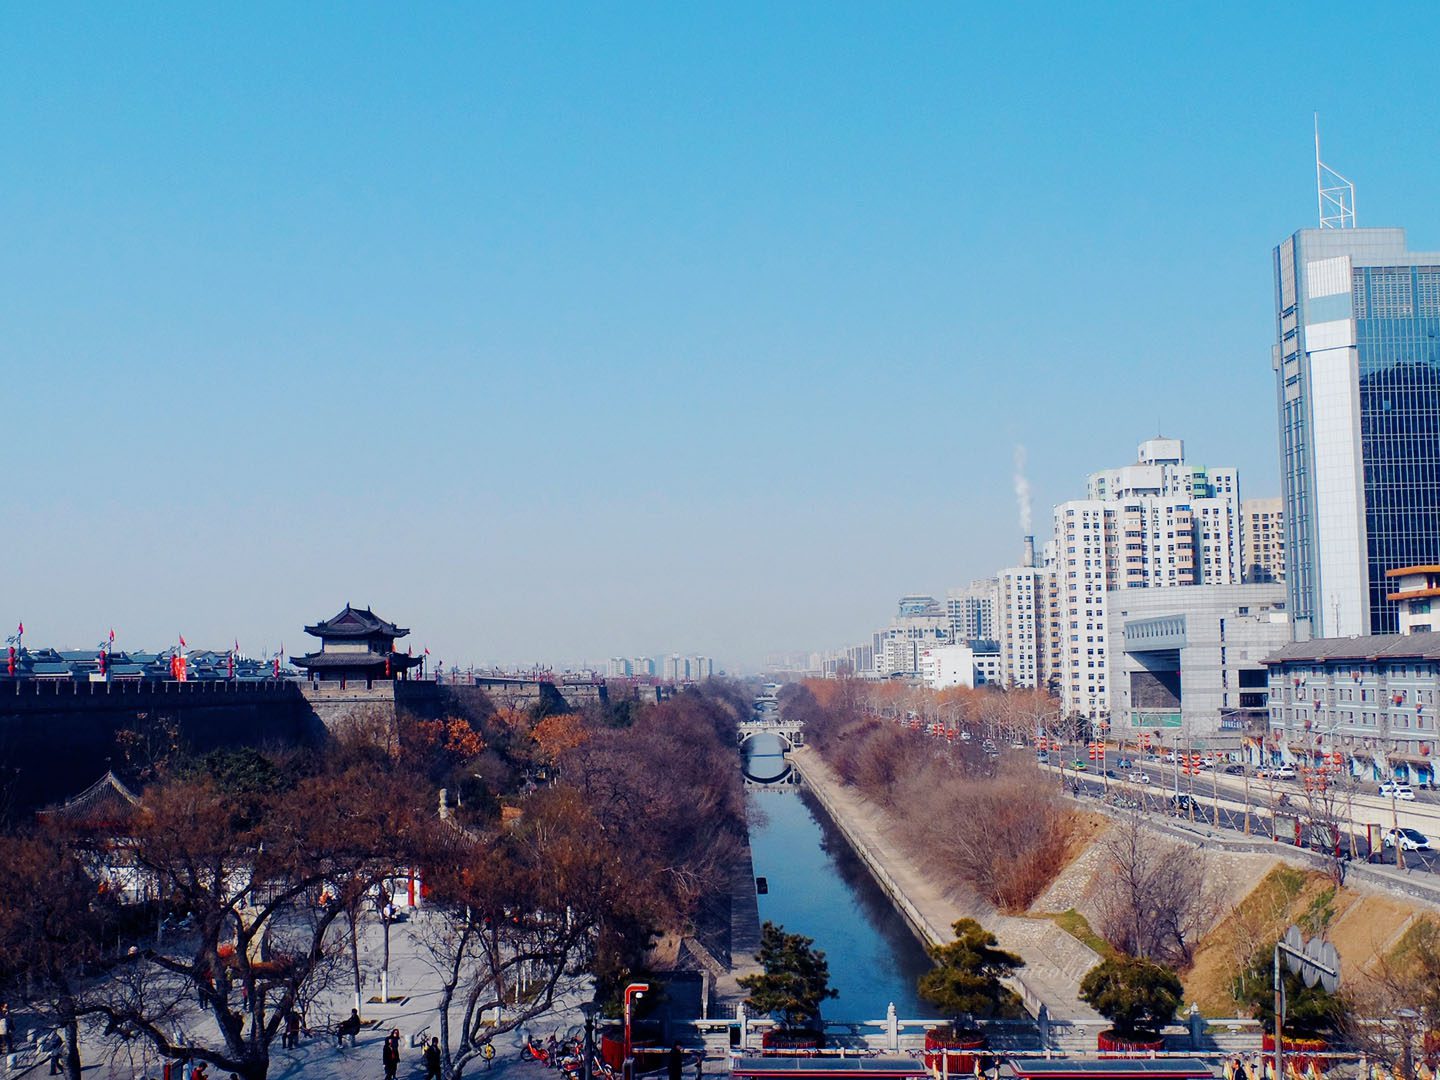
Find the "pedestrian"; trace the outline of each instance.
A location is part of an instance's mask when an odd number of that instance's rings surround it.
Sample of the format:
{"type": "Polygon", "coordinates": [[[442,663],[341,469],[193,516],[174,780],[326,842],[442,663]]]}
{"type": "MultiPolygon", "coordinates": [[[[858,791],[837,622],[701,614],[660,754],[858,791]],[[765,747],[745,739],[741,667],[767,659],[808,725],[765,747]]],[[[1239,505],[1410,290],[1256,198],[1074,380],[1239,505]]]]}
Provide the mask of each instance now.
{"type": "Polygon", "coordinates": [[[438,1038],[433,1036],[423,1053],[423,1060],[425,1069],[424,1080],[440,1080],[441,1074],[441,1053],[438,1038]]]}
{"type": "Polygon", "coordinates": [[[64,1042],[63,1038],[58,1030],[53,1030],[46,1037],[41,1047],[48,1051],[50,1063],[49,1074],[53,1076],[62,1072],[62,1057],[64,1050],[64,1042]]]}
{"type": "Polygon", "coordinates": [[[683,1080],[683,1057],[681,1049],[678,1043],[673,1043],[667,1057],[667,1074],[668,1080],[683,1080]]]}
{"type": "Polygon", "coordinates": [[[348,1035],[351,1047],[356,1046],[356,1037],[363,1026],[357,1010],[352,1008],[350,1016],[339,1024],[336,1029],[337,1043],[337,1049],[343,1045],[344,1040],[348,1035]]]}
{"type": "Polygon", "coordinates": [[[202,1062],[197,1062],[193,1067],[190,1074],[189,1080],[208,1080],[208,1075],[206,1071],[206,1065],[202,1062]]]}
{"type": "Polygon", "coordinates": [[[703,1074],[705,1055],[705,1050],[703,1046],[696,1054],[695,1071],[696,1080],[702,1080],[703,1074]]]}
{"type": "Polygon", "coordinates": [[[286,1014],[284,1034],[282,1038],[282,1048],[294,1049],[298,1048],[298,1042],[301,1024],[301,1018],[298,1010],[292,1007],[286,1014]]]}
{"type": "Polygon", "coordinates": [[[385,1075],[385,1080],[395,1080],[400,1058],[400,1033],[398,1029],[392,1029],[382,1048],[382,1059],[385,1075]]]}
{"type": "Polygon", "coordinates": [[[491,1068],[491,1065],[496,1055],[496,1052],[492,1041],[488,1040],[482,1046],[481,1051],[481,1055],[487,1070],[491,1068]]]}

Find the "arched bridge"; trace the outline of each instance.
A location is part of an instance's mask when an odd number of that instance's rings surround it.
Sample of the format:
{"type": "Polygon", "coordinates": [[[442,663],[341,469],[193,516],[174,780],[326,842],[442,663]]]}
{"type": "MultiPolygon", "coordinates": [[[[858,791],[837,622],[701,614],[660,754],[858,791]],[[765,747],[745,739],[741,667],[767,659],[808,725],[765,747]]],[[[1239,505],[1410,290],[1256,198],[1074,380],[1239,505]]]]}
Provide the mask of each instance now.
{"type": "Polygon", "coordinates": [[[751,739],[759,735],[766,734],[773,735],[780,739],[787,751],[804,745],[804,722],[787,721],[769,717],[762,717],[741,722],[737,728],[737,742],[742,746],[751,739]]]}

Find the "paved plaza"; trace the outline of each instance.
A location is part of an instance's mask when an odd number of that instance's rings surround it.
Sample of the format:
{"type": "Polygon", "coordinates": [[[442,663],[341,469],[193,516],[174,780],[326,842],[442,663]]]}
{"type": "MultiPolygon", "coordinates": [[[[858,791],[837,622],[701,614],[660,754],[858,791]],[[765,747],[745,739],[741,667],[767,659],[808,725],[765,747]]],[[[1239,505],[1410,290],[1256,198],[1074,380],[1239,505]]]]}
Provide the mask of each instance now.
{"type": "MultiPolygon", "coordinates": [[[[353,1008],[353,986],[347,965],[336,981],[350,985],[327,993],[305,1017],[309,1030],[295,1050],[282,1049],[279,1037],[272,1045],[269,1077],[323,1080],[367,1077],[382,1080],[381,1045],[386,1035],[397,1027],[401,1034],[400,1080],[424,1075],[419,1041],[439,1034],[436,1009],[440,995],[439,981],[413,936],[428,916],[422,908],[391,927],[389,1004],[364,1002],[361,1012],[366,1024],[353,1046],[336,1047],[335,1024],[353,1008]]],[[[91,1028],[82,1039],[82,1058],[86,1080],[141,1080],[163,1076],[163,1060],[142,1039],[118,1046],[91,1028]]],[[[516,1029],[495,1039],[497,1053],[488,1073],[511,1080],[540,1080],[557,1075],[538,1063],[520,1059],[524,1031],[516,1029]]],[[[528,1026],[537,1041],[584,1029],[579,1002],[590,994],[588,984],[570,987],[554,1009],[528,1026]]],[[[30,1044],[36,1022],[23,1012],[17,1018],[16,1045],[23,1050],[3,1078],[47,1076],[49,1060],[21,1048],[30,1044]]],[[[364,981],[362,1000],[379,996],[382,931],[378,923],[363,927],[361,962],[364,981]]],[[[213,1020],[196,1008],[187,1017],[188,1022],[214,1030],[213,1020]]],[[[466,1071],[466,1077],[486,1074],[485,1062],[476,1060],[466,1071]]],[[[226,1072],[209,1067],[210,1080],[226,1080],[226,1072]]],[[[452,1012],[452,1025],[462,1017],[457,1007],[452,1012]]],[[[218,1045],[218,1039],[205,1039],[207,1045],[218,1045]]]]}

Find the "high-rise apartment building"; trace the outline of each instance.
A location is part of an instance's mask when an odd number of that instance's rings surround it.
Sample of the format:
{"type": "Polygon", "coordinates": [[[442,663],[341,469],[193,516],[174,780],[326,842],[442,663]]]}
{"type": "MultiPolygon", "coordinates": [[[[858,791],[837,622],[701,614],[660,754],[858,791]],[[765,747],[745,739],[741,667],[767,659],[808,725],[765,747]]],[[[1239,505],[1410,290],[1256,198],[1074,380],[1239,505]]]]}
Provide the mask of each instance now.
{"type": "Polygon", "coordinates": [[[1021,565],[1000,570],[997,581],[997,633],[1000,650],[998,679],[1007,686],[1031,688],[1051,686],[1054,681],[1058,656],[1058,599],[1057,578],[1053,567],[1036,566],[1033,537],[1026,537],[1021,565]]]}
{"type": "Polygon", "coordinates": [[[996,608],[998,583],[995,578],[973,580],[965,589],[951,589],[947,591],[946,612],[950,622],[952,639],[959,643],[981,640],[994,640],[996,633],[996,608]]]}
{"type": "Polygon", "coordinates": [[[1123,589],[1237,584],[1240,580],[1239,478],[1235,468],[1202,468],[1185,462],[1182,440],[1157,438],[1141,443],[1135,464],[1091,474],[1087,499],[1059,503],[1054,509],[1060,638],[1058,672],[1064,710],[1093,718],[1111,710],[1111,688],[1107,681],[1108,619],[1107,593],[1123,589]]]}
{"type": "Polygon", "coordinates": [[[875,673],[881,677],[905,674],[918,674],[920,657],[929,647],[951,644],[950,622],[945,610],[933,597],[912,595],[900,598],[896,616],[889,626],[873,635],[873,656],[875,673]]]}
{"type": "Polygon", "coordinates": [[[1241,559],[1243,582],[1253,584],[1285,581],[1285,569],[1283,499],[1276,497],[1267,499],[1246,499],[1241,504],[1241,559]]]}
{"type": "Polygon", "coordinates": [[[1279,416],[1285,531],[1286,581],[1297,639],[1392,633],[1398,629],[1397,607],[1388,597],[1387,570],[1440,563],[1440,279],[1440,254],[1409,253],[1402,228],[1350,228],[1301,229],[1274,249],[1276,340],[1272,354],[1279,416]]]}

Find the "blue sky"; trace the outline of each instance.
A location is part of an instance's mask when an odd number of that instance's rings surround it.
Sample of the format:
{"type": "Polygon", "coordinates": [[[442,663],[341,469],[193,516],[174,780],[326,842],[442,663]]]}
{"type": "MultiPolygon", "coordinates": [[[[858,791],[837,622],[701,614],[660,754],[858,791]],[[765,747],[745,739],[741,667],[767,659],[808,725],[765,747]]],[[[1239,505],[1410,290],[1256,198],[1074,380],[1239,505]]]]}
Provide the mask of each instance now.
{"type": "Polygon", "coordinates": [[[1038,517],[1157,430],[1186,439],[1192,459],[1240,466],[1247,494],[1278,493],[1271,381],[1271,246],[1315,217],[1310,113],[1320,110],[1327,159],[1357,182],[1360,224],[1407,226],[1414,249],[1440,249],[1433,69],[1440,33],[1434,7],[977,5],[807,5],[9,5],[0,10],[0,396],[10,457],[0,519],[8,552],[0,621],[25,619],[31,640],[89,646],[114,624],[121,644],[208,643],[298,647],[301,623],[369,602],[447,661],[564,661],[679,649],[750,667],[768,650],[838,645],[864,637],[904,591],[940,591],[1011,562],[1019,542],[1010,463],[1025,444],[1038,517]]]}

